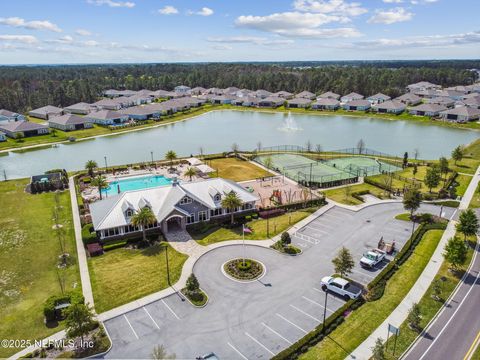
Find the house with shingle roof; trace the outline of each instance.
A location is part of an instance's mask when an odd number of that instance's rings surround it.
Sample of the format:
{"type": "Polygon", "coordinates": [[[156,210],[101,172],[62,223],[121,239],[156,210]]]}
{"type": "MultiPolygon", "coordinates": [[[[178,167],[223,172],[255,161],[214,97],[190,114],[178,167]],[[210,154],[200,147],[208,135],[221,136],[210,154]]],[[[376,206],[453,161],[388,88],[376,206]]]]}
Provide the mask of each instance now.
{"type": "Polygon", "coordinates": [[[174,88],[174,92],[181,95],[188,95],[190,93],[191,89],[190,87],[183,85],[179,85],[174,88]]]}
{"type": "Polygon", "coordinates": [[[355,92],[352,92],[342,97],[341,100],[342,103],[347,103],[351,101],[358,100],[363,100],[364,98],[364,96],[355,92]]]}
{"type": "Polygon", "coordinates": [[[22,121],[26,120],[24,115],[19,114],[5,109],[0,109],[0,122],[4,121],[8,122],[13,121],[22,121]]]}
{"type": "Polygon", "coordinates": [[[268,96],[270,97],[263,98],[259,100],[258,101],[258,106],[261,107],[269,107],[273,108],[278,107],[283,105],[285,101],[285,99],[273,96],[268,96]]]}
{"type": "Polygon", "coordinates": [[[112,99],[102,99],[92,104],[92,106],[98,109],[99,110],[105,109],[106,110],[118,110],[122,108],[122,104],[121,100],[119,101],[118,99],[122,99],[124,97],[118,97],[120,98],[112,99]]]}
{"type": "Polygon", "coordinates": [[[279,97],[287,100],[293,98],[294,94],[286,91],[279,91],[277,92],[272,94],[272,96],[279,97]]]}
{"type": "Polygon", "coordinates": [[[391,97],[382,93],[378,93],[376,94],[371,96],[366,99],[372,104],[372,105],[381,103],[386,101],[391,100],[391,97]]]}
{"type": "Polygon", "coordinates": [[[200,95],[206,92],[208,90],[202,87],[195,87],[191,89],[190,94],[193,95],[200,95]]]}
{"type": "Polygon", "coordinates": [[[288,102],[287,103],[287,107],[290,108],[308,108],[312,102],[312,100],[307,98],[301,97],[297,97],[286,101],[288,102]]]}
{"type": "Polygon", "coordinates": [[[57,107],[49,105],[43,107],[29,111],[29,115],[33,117],[48,120],[50,117],[62,115],[63,113],[63,109],[58,107],[57,107]]]}
{"type": "Polygon", "coordinates": [[[255,91],[254,95],[258,98],[260,99],[264,99],[268,97],[272,96],[272,93],[268,91],[262,89],[258,89],[260,90],[255,91]]]}
{"type": "Polygon", "coordinates": [[[480,95],[478,95],[474,97],[465,98],[467,99],[462,100],[462,103],[466,106],[478,109],[480,109],[480,95]]]}
{"type": "Polygon", "coordinates": [[[50,118],[49,123],[49,127],[57,129],[64,131],[70,131],[91,128],[93,127],[93,121],[86,117],[81,117],[77,115],[73,114],[66,114],[59,116],[50,118]]]}
{"type": "Polygon", "coordinates": [[[454,122],[465,123],[471,121],[479,120],[480,114],[480,109],[471,108],[471,107],[462,106],[440,112],[440,117],[445,120],[454,122]]]}
{"type": "Polygon", "coordinates": [[[412,115],[422,116],[437,117],[440,113],[441,112],[447,110],[447,107],[443,105],[439,104],[431,103],[424,103],[426,104],[421,104],[416,106],[409,109],[409,113],[412,115]]]}
{"type": "Polygon", "coordinates": [[[133,215],[145,207],[149,207],[156,217],[156,223],[151,227],[151,231],[160,231],[166,234],[172,230],[183,229],[190,225],[200,222],[207,222],[224,217],[230,216],[230,211],[222,207],[222,198],[234,191],[244,204],[234,212],[239,215],[247,213],[255,209],[255,203],[258,198],[236,183],[232,181],[220,178],[215,178],[206,180],[182,184],[175,180],[169,185],[146,189],[124,192],[90,204],[90,209],[93,226],[100,240],[137,236],[143,232],[140,228],[133,226],[131,222],[133,215]]]}
{"type": "Polygon", "coordinates": [[[353,100],[343,105],[344,110],[351,111],[365,111],[371,108],[371,104],[368,100],[364,100],[362,99],[360,100],[353,100]]]}
{"type": "Polygon", "coordinates": [[[295,98],[303,98],[307,99],[312,100],[316,98],[316,95],[313,93],[309,91],[303,91],[295,95],[295,98]]]}
{"type": "Polygon", "coordinates": [[[426,100],[426,103],[431,104],[437,104],[442,105],[448,108],[450,108],[454,106],[455,105],[455,101],[452,99],[448,97],[436,97],[426,100]]]}
{"type": "Polygon", "coordinates": [[[320,98],[316,101],[311,104],[311,108],[317,110],[335,110],[339,109],[340,105],[340,103],[337,99],[328,97],[324,97],[326,98],[320,98]]]}
{"type": "Polygon", "coordinates": [[[372,108],[373,110],[379,113],[382,113],[399,114],[406,110],[406,105],[403,103],[399,101],[395,100],[389,100],[373,105],[372,108]]]}
{"type": "Polygon", "coordinates": [[[420,97],[412,93],[406,93],[394,99],[401,102],[407,105],[408,106],[413,106],[421,103],[422,101],[420,97]]]}
{"type": "Polygon", "coordinates": [[[19,133],[24,137],[28,137],[47,134],[49,133],[49,129],[47,126],[33,122],[27,121],[16,121],[10,122],[0,123],[0,131],[1,131],[11,138],[17,138],[19,133]]]}
{"type": "Polygon", "coordinates": [[[319,100],[321,98],[331,98],[337,100],[339,100],[341,96],[340,95],[330,91],[328,91],[318,96],[319,100]]]}
{"type": "Polygon", "coordinates": [[[85,115],[92,111],[94,107],[90,104],[84,102],[80,102],[69,106],[64,108],[65,113],[68,113],[85,115]]]}
{"type": "Polygon", "coordinates": [[[437,90],[441,89],[441,86],[427,81],[421,81],[416,83],[408,85],[407,87],[407,91],[410,92],[421,90],[437,90]]]}
{"type": "Polygon", "coordinates": [[[152,118],[156,119],[160,118],[160,114],[161,114],[160,110],[150,105],[146,105],[142,106],[135,106],[120,110],[119,113],[128,116],[131,120],[142,121],[152,118]]]}
{"type": "Polygon", "coordinates": [[[94,123],[102,125],[117,125],[122,124],[128,121],[128,115],[123,114],[119,112],[111,110],[107,110],[103,109],[105,110],[101,110],[89,113],[86,117],[94,122],[94,123]]]}

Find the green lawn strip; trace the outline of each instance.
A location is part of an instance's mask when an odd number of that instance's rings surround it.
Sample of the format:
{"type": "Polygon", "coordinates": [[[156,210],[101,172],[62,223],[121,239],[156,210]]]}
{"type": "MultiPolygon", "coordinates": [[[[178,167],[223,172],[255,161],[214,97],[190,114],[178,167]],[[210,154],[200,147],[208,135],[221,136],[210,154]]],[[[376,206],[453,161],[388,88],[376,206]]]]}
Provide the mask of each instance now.
{"type": "Polygon", "coordinates": [[[456,188],[456,195],[459,196],[463,196],[465,193],[471,180],[472,180],[472,176],[459,174],[455,179],[455,180],[458,184],[458,186],[456,188]]]}
{"type": "Polygon", "coordinates": [[[360,345],[391,313],[400,303],[415,283],[429,261],[437,246],[443,233],[443,230],[430,230],[425,233],[422,239],[406,262],[402,264],[398,271],[388,280],[385,290],[384,295],[378,300],[366,303],[357,310],[352,312],[339,327],[330,334],[327,338],[310,349],[299,358],[304,359],[327,359],[332,360],[339,359],[343,359],[360,345]]]}
{"type": "Polygon", "coordinates": [[[381,199],[387,198],[384,190],[372,185],[366,183],[362,183],[364,184],[353,185],[345,187],[328,190],[324,191],[325,196],[330,199],[336,202],[348,205],[357,205],[363,203],[359,198],[354,196],[356,192],[357,193],[362,193],[367,192],[381,199]],[[348,187],[348,190],[344,189],[348,187]]]}
{"type": "MultiPolygon", "coordinates": [[[[420,325],[422,328],[426,326],[442,306],[444,301],[448,298],[459,282],[469,264],[472,258],[475,244],[475,239],[470,237],[469,241],[470,245],[466,262],[462,271],[457,274],[454,274],[448,270],[448,263],[444,262],[442,264],[439,271],[435,277],[435,280],[440,280],[441,284],[441,293],[440,297],[442,301],[437,301],[432,298],[432,285],[428,288],[426,293],[418,303],[419,305],[422,318],[420,325]]],[[[400,327],[400,334],[397,339],[395,357],[390,353],[393,351],[393,347],[389,345],[388,359],[397,359],[417,337],[419,334],[411,329],[405,321],[400,327]]],[[[389,344],[393,344],[394,336],[391,343],[389,339],[389,344]]]]}
{"type": "Polygon", "coordinates": [[[229,179],[235,181],[239,181],[252,180],[261,177],[265,177],[272,176],[273,174],[263,169],[262,168],[247,161],[236,158],[222,158],[218,159],[206,160],[206,163],[211,167],[217,171],[212,173],[212,177],[219,177],[229,179]]]}
{"type": "Polygon", "coordinates": [[[480,360],[480,346],[477,346],[477,347],[471,358],[471,360],[480,360]]]}
{"type": "Polygon", "coordinates": [[[477,187],[477,188],[475,191],[471,201],[469,205],[470,208],[479,208],[480,206],[480,183],[477,187]]]}
{"type": "MultiPolygon", "coordinates": [[[[145,249],[136,249],[120,248],[109,251],[98,257],[92,257],[88,261],[96,311],[100,313],[132,301],[168,287],[165,252],[164,246],[158,244],[145,249]]],[[[170,247],[168,251],[170,275],[170,280],[173,285],[180,278],[182,267],[188,256],[179,253],[170,247]]]]}
{"type": "MultiPolygon", "coordinates": [[[[207,245],[223,241],[232,240],[237,240],[242,238],[242,227],[228,228],[217,226],[215,226],[203,232],[192,229],[188,230],[193,238],[201,245],[207,245]]],[[[302,220],[313,213],[317,209],[315,208],[290,212],[270,219],[269,220],[269,237],[272,237],[288,229],[289,227],[302,220]]],[[[267,219],[258,219],[247,222],[247,226],[254,231],[252,234],[245,234],[245,240],[258,240],[267,239],[267,219]]]]}
{"type": "Polygon", "coordinates": [[[395,219],[409,222],[411,221],[410,218],[410,213],[401,213],[403,214],[399,214],[395,216],[395,219]]]}
{"type": "MultiPolygon", "coordinates": [[[[57,275],[57,269],[58,257],[61,252],[61,247],[52,228],[53,224],[52,215],[55,202],[53,193],[46,193],[34,195],[29,194],[23,191],[29,180],[23,179],[12,181],[0,182],[0,328],[0,339],[42,339],[63,329],[63,324],[53,328],[47,328],[44,323],[43,308],[45,300],[50,296],[62,294],[57,275]]],[[[65,239],[66,249],[73,261],[73,265],[69,266],[64,272],[59,272],[65,276],[65,288],[68,292],[75,287],[80,290],[81,288],[76,258],[76,252],[69,193],[65,191],[60,193],[61,215],[61,222],[65,231],[65,239]]],[[[7,348],[0,347],[0,357],[8,357],[21,349],[7,348]]]]}

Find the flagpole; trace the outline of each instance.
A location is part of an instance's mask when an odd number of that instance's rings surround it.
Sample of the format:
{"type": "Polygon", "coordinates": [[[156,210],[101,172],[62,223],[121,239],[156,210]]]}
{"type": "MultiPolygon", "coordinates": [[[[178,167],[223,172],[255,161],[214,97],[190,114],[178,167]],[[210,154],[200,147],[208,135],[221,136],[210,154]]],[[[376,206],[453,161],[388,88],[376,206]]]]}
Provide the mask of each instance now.
{"type": "Polygon", "coordinates": [[[242,225],[242,235],[243,251],[243,266],[245,266],[245,254],[246,256],[245,249],[245,238],[244,240],[245,236],[244,237],[245,230],[244,232],[245,228],[243,224],[242,225]]]}

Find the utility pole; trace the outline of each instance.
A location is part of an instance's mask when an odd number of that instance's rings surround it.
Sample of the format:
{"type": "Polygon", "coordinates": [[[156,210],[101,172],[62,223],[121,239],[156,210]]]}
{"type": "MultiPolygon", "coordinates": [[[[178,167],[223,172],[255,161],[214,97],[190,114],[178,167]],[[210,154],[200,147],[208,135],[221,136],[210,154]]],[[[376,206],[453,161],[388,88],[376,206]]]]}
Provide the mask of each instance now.
{"type": "Polygon", "coordinates": [[[326,323],[326,317],[327,303],[328,293],[328,289],[326,289],[325,292],[325,297],[324,308],[323,317],[322,332],[323,336],[325,336],[326,328],[325,321],[326,323]]]}
{"type": "Polygon", "coordinates": [[[169,268],[168,251],[168,244],[166,244],[165,251],[166,260],[167,274],[167,281],[169,286],[171,286],[170,279],[169,268]]]}

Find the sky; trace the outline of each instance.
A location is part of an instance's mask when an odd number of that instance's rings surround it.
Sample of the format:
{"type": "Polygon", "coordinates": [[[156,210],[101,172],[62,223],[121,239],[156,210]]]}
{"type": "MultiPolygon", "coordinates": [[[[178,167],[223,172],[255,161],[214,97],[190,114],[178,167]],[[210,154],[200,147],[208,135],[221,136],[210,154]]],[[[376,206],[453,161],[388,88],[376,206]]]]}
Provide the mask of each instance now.
{"type": "Polygon", "coordinates": [[[286,61],[430,59],[480,59],[480,0],[199,0],[0,0],[0,64],[113,63],[152,62],[269,61],[286,61]]]}

